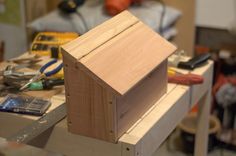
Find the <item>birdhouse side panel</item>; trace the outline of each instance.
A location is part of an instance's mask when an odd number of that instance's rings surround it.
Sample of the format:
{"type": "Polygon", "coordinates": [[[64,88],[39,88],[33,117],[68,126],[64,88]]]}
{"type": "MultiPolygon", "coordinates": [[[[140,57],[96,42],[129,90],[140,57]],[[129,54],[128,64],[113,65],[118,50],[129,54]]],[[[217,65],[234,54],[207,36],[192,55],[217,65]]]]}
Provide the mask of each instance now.
{"type": "Polygon", "coordinates": [[[72,133],[91,137],[104,140],[111,142],[114,142],[117,134],[116,129],[115,117],[114,113],[116,112],[115,107],[116,109],[115,96],[108,90],[104,88],[95,81],[81,69],[77,65],[76,60],[74,63],[74,60],[68,56],[65,55],[63,56],[65,77],[66,98],[67,114],[68,130],[72,133]]]}
{"type": "Polygon", "coordinates": [[[167,61],[165,61],[162,63],[152,72],[144,79],[139,83],[130,91],[123,97],[117,99],[117,119],[118,137],[119,137],[127,131],[134,123],[140,119],[142,115],[159,100],[161,96],[162,96],[166,93],[167,89],[167,61]]]}

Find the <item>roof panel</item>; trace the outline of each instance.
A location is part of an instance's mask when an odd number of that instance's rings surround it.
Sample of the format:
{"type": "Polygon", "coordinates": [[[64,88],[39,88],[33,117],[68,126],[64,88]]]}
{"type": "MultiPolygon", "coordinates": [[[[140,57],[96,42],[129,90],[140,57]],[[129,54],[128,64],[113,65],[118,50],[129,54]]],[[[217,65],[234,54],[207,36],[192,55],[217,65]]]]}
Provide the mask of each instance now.
{"type": "Polygon", "coordinates": [[[123,95],[126,93],[158,66],[162,62],[172,53],[177,49],[175,47],[148,27],[141,22],[139,22],[134,25],[117,36],[114,37],[101,46],[97,48],[91,53],[90,53],[85,57],[79,60],[87,69],[98,77],[117,92],[123,95]]]}
{"type": "Polygon", "coordinates": [[[62,46],[63,49],[68,52],[76,59],[80,59],[98,47],[105,43],[112,38],[128,28],[133,25],[137,23],[139,20],[134,16],[127,11],[125,11],[121,13],[100,25],[89,31],[83,35],[72,41],[62,46]]]}

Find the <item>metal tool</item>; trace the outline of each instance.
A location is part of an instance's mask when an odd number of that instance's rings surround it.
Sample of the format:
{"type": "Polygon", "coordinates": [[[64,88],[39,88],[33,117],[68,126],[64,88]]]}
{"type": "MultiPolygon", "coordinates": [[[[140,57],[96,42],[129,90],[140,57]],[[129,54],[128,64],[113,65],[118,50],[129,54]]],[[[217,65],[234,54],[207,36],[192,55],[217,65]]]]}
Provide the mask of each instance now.
{"type": "Polygon", "coordinates": [[[57,73],[62,69],[63,65],[63,63],[59,64],[56,68],[50,71],[46,72],[45,71],[46,69],[57,62],[57,59],[54,59],[50,61],[41,67],[37,75],[36,75],[32,78],[24,85],[19,89],[22,90],[23,90],[27,88],[29,84],[30,84],[37,81],[42,79],[43,78],[51,76],[57,73]]]}
{"type": "Polygon", "coordinates": [[[37,72],[20,72],[17,70],[25,67],[28,65],[19,65],[17,66],[9,65],[2,71],[0,71],[0,76],[4,77],[2,78],[3,82],[3,83],[7,86],[3,88],[5,92],[6,91],[7,91],[9,87],[12,89],[12,87],[16,89],[17,90],[21,87],[22,83],[26,83],[29,79],[38,74],[37,72]]]}
{"type": "Polygon", "coordinates": [[[39,62],[42,61],[42,60],[39,55],[34,54],[30,54],[28,55],[23,57],[11,59],[7,62],[11,62],[22,65],[28,65],[28,67],[34,65],[39,62]]]}
{"type": "Polygon", "coordinates": [[[17,72],[18,69],[24,68],[28,66],[29,65],[19,65],[17,66],[9,65],[4,69],[6,70],[0,71],[0,76],[8,77],[11,76],[23,77],[24,76],[33,76],[37,74],[37,72],[17,72]]]}
{"type": "Polygon", "coordinates": [[[55,86],[56,86],[64,85],[64,79],[43,79],[42,81],[34,82],[30,84],[28,88],[30,89],[28,90],[46,90],[51,89],[55,86]]]}

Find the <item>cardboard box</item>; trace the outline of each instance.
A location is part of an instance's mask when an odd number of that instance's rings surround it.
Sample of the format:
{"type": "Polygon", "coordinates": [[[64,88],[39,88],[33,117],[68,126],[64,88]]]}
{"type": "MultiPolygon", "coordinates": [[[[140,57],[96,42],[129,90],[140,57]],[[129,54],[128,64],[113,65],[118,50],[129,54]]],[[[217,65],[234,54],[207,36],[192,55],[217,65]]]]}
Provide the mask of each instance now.
{"type": "Polygon", "coordinates": [[[63,46],[62,49],[64,65],[66,96],[68,127],[69,131],[73,133],[100,139],[111,142],[116,142],[120,136],[132,126],[167,90],[167,57],[175,51],[176,47],[171,44],[148,27],[127,11],[125,11],[93,29],[85,34],[63,46]]]}

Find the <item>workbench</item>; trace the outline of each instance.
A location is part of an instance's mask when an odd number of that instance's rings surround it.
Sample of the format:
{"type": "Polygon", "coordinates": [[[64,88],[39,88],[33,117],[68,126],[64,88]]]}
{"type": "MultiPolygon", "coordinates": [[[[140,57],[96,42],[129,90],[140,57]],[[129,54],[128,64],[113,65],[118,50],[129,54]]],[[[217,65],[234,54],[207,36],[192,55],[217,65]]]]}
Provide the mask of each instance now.
{"type": "Polygon", "coordinates": [[[31,144],[51,151],[55,151],[70,156],[76,155],[91,156],[151,156],[155,151],[174,129],[196,103],[198,103],[198,124],[195,142],[195,156],[206,156],[207,154],[208,134],[209,118],[211,98],[211,89],[213,69],[213,62],[208,60],[208,64],[199,68],[195,69],[192,73],[204,76],[204,83],[200,85],[187,86],[172,84],[168,84],[168,92],[159,100],[122,136],[116,144],[106,142],[91,138],[72,134],[67,131],[67,123],[65,118],[65,111],[64,94],[56,95],[52,97],[52,106],[43,117],[35,117],[10,113],[0,112],[0,122],[1,126],[0,131],[0,136],[10,139],[16,139],[18,134],[27,138],[25,139],[17,138],[22,142],[31,144]],[[52,119],[56,114],[61,119],[52,119]],[[43,123],[43,126],[39,127],[34,128],[35,125],[39,125],[43,123]],[[51,129],[46,130],[50,125],[54,125],[51,129]],[[23,134],[27,131],[28,134],[23,134]]]}
{"type": "Polygon", "coordinates": [[[27,156],[31,155],[38,156],[63,156],[62,154],[51,152],[41,149],[31,146],[23,144],[16,143],[14,142],[10,142],[5,139],[4,139],[0,137],[0,155],[3,156],[15,156],[13,155],[22,156],[27,156]]]}

